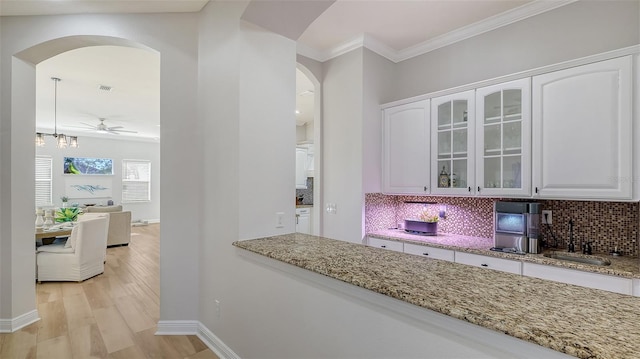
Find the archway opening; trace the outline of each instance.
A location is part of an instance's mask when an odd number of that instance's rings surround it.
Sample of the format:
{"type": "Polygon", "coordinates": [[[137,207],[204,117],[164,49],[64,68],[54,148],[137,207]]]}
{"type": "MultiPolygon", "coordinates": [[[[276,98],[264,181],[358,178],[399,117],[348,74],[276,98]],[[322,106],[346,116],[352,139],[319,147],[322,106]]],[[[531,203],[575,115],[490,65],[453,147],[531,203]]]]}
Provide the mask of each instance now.
{"type": "MultiPolygon", "coordinates": [[[[147,53],[156,58],[159,66],[160,53],[144,45],[125,39],[106,36],[85,36],[79,35],[60,38],[41,43],[18,53],[13,56],[11,70],[12,85],[11,90],[11,152],[12,184],[10,225],[13,238],[22,238],[23,242],[12,239],[12,263],[18,258],[25,258],[22,262],[13,265],[13,269],[19,274],[14,277],[26,282],[19,285],[27,292],[32,292],[35,302],[35,252],[31,243],[23,238],[33,237],[33,221],[35,210],[35,177],[26,175],[34,172],[36,153],[34,142],[38,112],[38,70],[56,57],[93,47],[97,48],[104,47],[133,49],[147,53]],[[20,177],[20,181],[14,180],[20,177]]],[[[96,141],[101,138],[97,132],[94,136],[80,129],[69,128],[64,131],[79,135],[80,148],[86,151],[80,156],[93,156],[99,147],[104,147],[105,137],[102,144],[90,145],[90,141],[96,141]]],[[[119,157],[107,154],[103,157],[114,159],[114,173],[110,177],[112,185],[122,191],[122,152],[119,157]],[[116,176],[119,181],[115,183],[116,176]]],[[[148,137],[138,142],[154,143],[157,148],[159,162],[159,113],[160,75],[158,66],[157,74],[157,104],[155,114],[157,123],[156,128],[158,135],[148,137]]],[[[51,206],[59,206],[59,197],[65,194],[66,178],[61,177],[51,194],[51,206]]],[[[58,77],[65,78],[69,85],[78,85],[77,81],[72,80],[74,76],[57,73],[58,77]]],[[[37,311],[30,311],[24,325],[37,320],[37,311]]],[[[68,149],[66,153],[60,152],[55,153],[61,159],[66,156],[78,157],[79,152],[73,153],[68,149]]],[[[140,215],[141,220],[160,219],[159,208],[154,216],[140,215]]],[[[52,173],[62,173],[62,164],[53,162],[52,173]]],[[[27,309],[35,307],[29,299],[20,305],[27,309]]],[[[14,306],[14,312],[27,311],[19,306],[14,306]]],[[[105,197],[95,200],[107,204],[109,199],[105,197]]],[[[157,200],[159,204],[159,183],[154,183],[157,190],[157,200]]],[[[50,86],[43,92],[54,96],[50,86]]],[[[47,124],[38,127],[46,131],[47,124]]],[[[130,160],[140,156],[125,156],[130,160]]],[[[83,204],[90,204],[86,197],[83,204]]],[[[89,124],[95,121],[84,119],[89,124]]],[[[121,128],[116,124],[109,126],[121,128]]],[[[83,199],[76,199],[80,204],[83,199]]],[[[121,197],[121,192],[115,196],[121,197]]],[[[133,125],[126,124],[132,129],[133,125]]],[[[80,120],[78,115],[75,120],[80,120]]]]}
{"type": "MultiPolygon", "coordinates": [[[[309,69],[298,62],[296,72],[296,174],[298,178],[300,149],[306,150],[307,159],[305,169],[302,175],[304,182],[296,181],[296,196],[297,212],[311,203],[311,209],[309,233],[315,235],[322,235],[323,231],[322,224],[323,213],[322,184],[322,127],[321,104],[321,86],[319,81],[309,69]]],[[[300,214],[297,213],[297,223],[300,222],[300,214]]]]}

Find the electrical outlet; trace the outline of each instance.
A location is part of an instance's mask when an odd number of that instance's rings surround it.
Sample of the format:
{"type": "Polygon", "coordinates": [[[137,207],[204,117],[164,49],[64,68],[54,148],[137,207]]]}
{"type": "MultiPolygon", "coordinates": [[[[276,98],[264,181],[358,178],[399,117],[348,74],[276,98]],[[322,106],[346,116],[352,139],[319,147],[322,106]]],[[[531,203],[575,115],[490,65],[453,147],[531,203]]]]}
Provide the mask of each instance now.
{"type": "Polygon", "coordinates": [[[215,301],[215,305],[216,317],[219,318],[220,318],[220,301],[216,299],[213,301],[215,301]]]}
{"type": "Polygon", "coordinates": [[[283,228],[284,226],[283,222],[284,216],[284,212],[276,212],[276,228],[283,228]]]}
{"type": "Polygon", "coordinates": [[[335,203],[327,203],[326,206],[326,212],[330,214],[335,214],[337,211],[337,207],[335,203]]]}
{"type": "Polygon", "coordinates": [[[547,224],[547,223],[551,225],[552,223],[552,211],[550,210],[542,210],[541,215],[541,219],[543,224],[547,224]]]}

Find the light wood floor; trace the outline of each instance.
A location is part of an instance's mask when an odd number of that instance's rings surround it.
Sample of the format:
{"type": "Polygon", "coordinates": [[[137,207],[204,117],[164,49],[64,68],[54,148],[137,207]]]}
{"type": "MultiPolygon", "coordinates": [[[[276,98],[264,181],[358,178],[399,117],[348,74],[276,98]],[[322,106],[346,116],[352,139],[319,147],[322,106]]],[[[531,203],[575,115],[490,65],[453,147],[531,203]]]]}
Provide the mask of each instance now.
{"type": "Polygon", "coordinates": [[[159,317],[159,224],[132,228],[132,239],[129,246],[108,248],[104,273],[81,283],[69,282],[46,282],[36,285],[37,297],[37,306],[41,320],[12,334],[0,334],[0,359],[40,358],[59,359],[111,358],[115,359],[160,358],[219,359],[197,336],[154,336],[159,317]]]}

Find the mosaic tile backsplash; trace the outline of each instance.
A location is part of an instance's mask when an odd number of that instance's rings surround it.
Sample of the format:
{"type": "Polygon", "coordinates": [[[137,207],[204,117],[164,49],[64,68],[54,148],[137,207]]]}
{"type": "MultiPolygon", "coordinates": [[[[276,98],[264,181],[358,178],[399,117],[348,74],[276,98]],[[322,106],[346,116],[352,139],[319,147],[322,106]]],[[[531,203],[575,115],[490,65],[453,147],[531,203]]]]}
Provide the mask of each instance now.
{"type": "MultiPolygon", "coordinates": [[[[574,241],[578,250],[580,243],[586,241],[592,242],[594,252],[607,253],[617,248],[625,255],[638,256],[638,234],[640,226],[640,208],[639,203],[615,202],[539,200],[542,210],[552,210],[552,220],[551,231],[545,225],[541,225],[542,239],[554,244],[551,233],[557,238],[559,248],[566,248],[569,237],[569,218],[574,221],[574,241]]],[[[501,198],[413,196],[396,196],[377,193],[370,193],[365,195],[365,231],[367,232],[395,227],[405,219],[416,219],[423,209],[436,216],[441,208],[446,209],[446,218],[439,221],[438,230],[440,232],[489,238],[493,238],[493,204],[501,198]],[[435,204],[404,203],[411,202],[431,202],[435,204]]]]}

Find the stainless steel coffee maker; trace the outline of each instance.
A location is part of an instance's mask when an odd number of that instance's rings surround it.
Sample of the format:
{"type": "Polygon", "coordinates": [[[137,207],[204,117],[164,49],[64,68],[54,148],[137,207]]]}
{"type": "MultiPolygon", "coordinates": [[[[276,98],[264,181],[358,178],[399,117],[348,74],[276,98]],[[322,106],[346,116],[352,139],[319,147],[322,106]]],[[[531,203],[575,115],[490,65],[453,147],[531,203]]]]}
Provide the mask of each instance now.
{"type": "Polygon", "coordinates": [[[499,251],[521,253],[540,253],[540,248],[539,231],[541,208],[539,204],[534,202],[507,202],[497,201],[494,206],[494,249],[499,251]]]}

